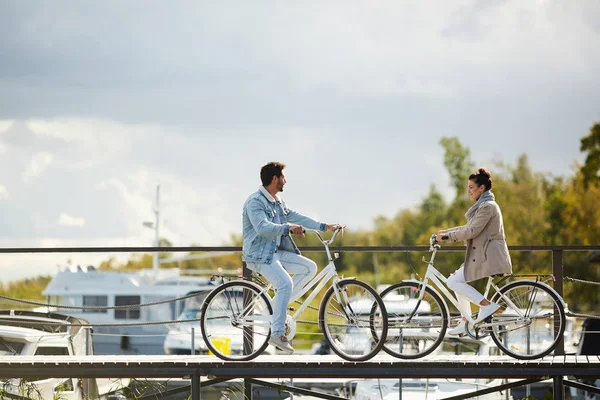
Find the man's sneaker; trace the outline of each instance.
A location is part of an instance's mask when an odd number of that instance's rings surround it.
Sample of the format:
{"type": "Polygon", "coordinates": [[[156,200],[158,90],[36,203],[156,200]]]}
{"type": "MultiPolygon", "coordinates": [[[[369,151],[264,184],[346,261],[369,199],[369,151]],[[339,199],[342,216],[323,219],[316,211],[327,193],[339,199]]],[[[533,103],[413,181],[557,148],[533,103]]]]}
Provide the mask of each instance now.
{"type": "Polygon", "coordinates": [[[290,345],[288,340],[286,336],[282,335],[283,336],[271,336],[270,341],[269,339],[269,344],[274,346],[278,349],[286,353],[291,354],[294,352],[294,348],[290,345]]]}
{"type": "Polygon", "coordinates": [[[476,324],[482,322],[488,317],[492,315],[497,312],[500,308],[499,304],[493,303],[488,304],[490,305],[481,306],[479,311],[478,316],[475,322],[476,324]]]}
{"type": "Polygon", "coordinates": [[[449,331],[448,330],[448,335],[454,336],[458,336],[460,337],[466,335],[466,322],[465,320],[461,320],[461,322],[455,327],[449,331]]]}

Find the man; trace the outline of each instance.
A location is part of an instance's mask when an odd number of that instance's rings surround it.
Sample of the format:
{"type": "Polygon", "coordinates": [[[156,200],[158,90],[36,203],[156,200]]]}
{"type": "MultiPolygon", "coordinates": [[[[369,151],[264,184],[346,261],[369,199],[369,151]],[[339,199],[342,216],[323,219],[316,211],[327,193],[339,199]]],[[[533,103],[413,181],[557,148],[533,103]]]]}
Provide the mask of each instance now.
{"type": "Polygon", "coordinates": [[[289,354],[295,352],[285,335],[285,323],[289,302],[297,299],[302,289],[316,275],[317,267],[313,261],[300,255],[300,252],[292,239],[290,234],[297,234],[304,238],[304,228],[333,232],[340,227],[336,224],[325,224],[290,209],[278,194],[283,191],[286,181],[284,172],[285,164],[278,162],[270,162],[262,166],[260,173],[262,184],[257,191],[249,196],[243,207],[243,247],[242,260],[246,262],[249,269],[262,275],[274,286],[275,294],[273,301],[273,319],[271,325],[271,337],[268,343],[289,354]],[[290,274],[294,274],[293,279],[290,274]]]}

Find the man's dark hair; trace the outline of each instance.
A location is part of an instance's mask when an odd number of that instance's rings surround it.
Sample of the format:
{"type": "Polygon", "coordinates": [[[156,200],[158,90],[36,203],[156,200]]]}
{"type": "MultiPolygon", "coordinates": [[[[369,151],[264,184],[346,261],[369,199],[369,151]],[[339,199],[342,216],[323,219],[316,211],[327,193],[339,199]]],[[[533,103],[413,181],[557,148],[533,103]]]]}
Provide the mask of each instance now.
{"type": "Polygon", "coordinates": [[[261,167],[260,175],[261,181],[263,186],[267,186],[271,183],[274,176],[281,177],[283,169],[287,166],[280,162],[269,162],[261,167]]]}

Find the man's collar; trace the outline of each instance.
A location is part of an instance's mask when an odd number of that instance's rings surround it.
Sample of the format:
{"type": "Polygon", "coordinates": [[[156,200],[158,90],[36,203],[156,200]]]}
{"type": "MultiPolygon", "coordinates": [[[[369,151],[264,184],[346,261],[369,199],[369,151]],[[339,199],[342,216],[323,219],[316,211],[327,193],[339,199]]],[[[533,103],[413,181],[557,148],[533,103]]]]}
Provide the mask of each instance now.
{"type": "Polygon", "coordinates": [[[265,187],[261,185],[260,187],[259,185],[259,190],[267,199],[268,200],[273,203],[277,202],[281,202],[281,198],[277,195],[274,197],[267,191],[265,187]]]}

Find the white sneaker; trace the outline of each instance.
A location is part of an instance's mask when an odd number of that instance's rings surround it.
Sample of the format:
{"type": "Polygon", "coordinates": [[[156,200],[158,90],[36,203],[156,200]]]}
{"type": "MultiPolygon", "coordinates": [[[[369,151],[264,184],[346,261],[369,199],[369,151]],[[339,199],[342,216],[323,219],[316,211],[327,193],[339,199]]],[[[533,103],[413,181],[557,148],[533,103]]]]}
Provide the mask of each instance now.
{"type": "Polygon", "coordinates": [[[466,333],[466,322],[465,320],[461,320],[461,322],[455,327],[449,331],[448,330],[448,335],[455,336],[464,336],[466,333]]]}
{"type": "Polygon", "coordinates": [[[283,336],[272,336],[269,340],[269,344],[274,346],[278,349],[288,354],[290,354],[294,353],[294,348],[290,345],[288,340],[286,336],[282,335],[283,336]]]}
{"type": "Polygon", "coordinates": [[[490,304],[483,306],[481,306],[476,320],[475,323],[479,323],[483,321],[488,317],[492,315],[497,312],[500,308],[499,304],[494,303],[490,303],[490,304]]]}

